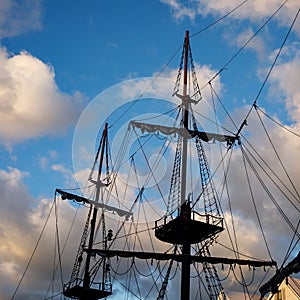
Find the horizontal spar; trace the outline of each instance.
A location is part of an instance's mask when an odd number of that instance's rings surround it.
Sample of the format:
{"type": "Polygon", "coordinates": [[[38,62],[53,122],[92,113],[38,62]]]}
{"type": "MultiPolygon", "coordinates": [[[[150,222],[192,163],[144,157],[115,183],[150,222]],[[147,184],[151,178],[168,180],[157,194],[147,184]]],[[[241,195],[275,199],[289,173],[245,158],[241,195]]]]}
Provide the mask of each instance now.
{"type": "Polygon", "coordinates": [[[225,142],[229,145],[233,145],[236,140],[239,140],[239,136],[224,135],[222,134],[205,132],[196,130],[192,130],[183,128],[170,127],[166,126],[139,122],[135,121],[131,121],[130,124],[132,126],[140,129],[143,134],[146,130],[146,132],[151,133],[159,132],[165,135],[172,135],[177,134],[183,137],[189,138],[193,138],[197,137],[206,142],[213,141],[225,142]]]}
{"type": "Polygon", "coordinates": [[[248,260],[229,258],[218,257],[198,256],[189,255],[173,254],[164,253],[148,252],[141,252],[129,251],[115,250],[93,249],[91,250],[84,250],[86,251],[90,251],[101,256],[108,257],[114,257],[114,256],[127,258],[134,257],[141,259],[145,259],[168,260],[173,260],[179,262],[189,260],[191,263],[194,262],[204,263],[205,262],[213,264],[227,264],[231,265],[234,264],[251,266],[256,267],[272,266],[276,266],[278,264],[274,261],[248,260]]]}
{"type": "Polygon", "coordinates": [[[121,217],[126,216],[124,217],[128,220],[130,216],[134,215],[132,214],[134,213],[130,212],[102,203],[79,196],[59,189],[56,189],[56,192],[60,194],[63,200],[67,199],[81,203],[90,204],[94,205],[96,208],[105,209],[116,213],[121,217]]]}

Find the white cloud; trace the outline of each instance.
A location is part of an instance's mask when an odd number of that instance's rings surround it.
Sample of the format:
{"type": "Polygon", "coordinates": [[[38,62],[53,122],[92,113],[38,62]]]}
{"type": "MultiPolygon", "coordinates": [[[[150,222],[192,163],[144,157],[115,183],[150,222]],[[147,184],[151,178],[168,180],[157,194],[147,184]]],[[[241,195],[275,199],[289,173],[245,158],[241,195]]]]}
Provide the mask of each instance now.
{"type": "MultiPolygon", "coordinates": [[[[255,224],[258,229],[257,217],[252,200],[250,188],[251,187],[258,213],[272,253],[276,259],[280,260],[283,258],[284,246],[281,241],[285,239],[289,242],[293,234],[281,214],[275,206],[272,200],[257,179],[257,174],[259,174],[265,186],[285,213],[287,217],[293,224],[297,224],[299,218],[299,214],[291,204],[290,201],[294,202],[295,207],[299,207],[299,203],[291,196],[286,187],[295,194],[295,192],[280,163],[281,160],[296,188],[299,192],[300,184],[298,179],[300,175],[300,171],[299,166],[294,162],[298,160],[300,146],[299,139],[273,123],[260,112],[260,116],[275,149],[274,150],[266,134],[254,109],[246,121],[248,125],[244,127],[242,133],[244,137],[242,139],[243,146],[247,151],[251,161],[255,168],[256,175],[246,161],[249,180],[248,184],[241,154],[237,148],[231,159],[231,167],[228,176],[228,184],[231,188],[230,192],[231,204],[238,220],[240,218],[249,224],[255,224]],[[262,168],[270,175],[273,180],[272,182],[266,175],[262,168]],[[276,174],[283,181],[281,182],[275,177],[276,174]],[[254,158],[260,163],[258,164],[254,159],[254,158]],[[283,196],[283,191],[287,196],[283,196]],[[274,227],[274,223],[279,226],[274,227]],[[253,159],[249,154],[253,155],[253,159]],[[258,157],[258,152],[261,158],[258,157]],[[278,187],[275,186],[275,181],[278,187]]],[[[249,111],[250,107],[246,107],[235,111],[231,116],[235,119],[244,118],[249,111]]],[[[264,250],[263,245],[252,248],[253,244],[249,242],[248,249],[251,249],[253,254],[257,255],[259,251],[264,250]]],[[[247,244],[244,233],[241,237],[240,244],[241,250],[247,244]]],[[[238,224],[237,228],[243,232],[242,226],[238,224]]],[[[249,231],[254,226],[248,226],[249,231]]],[[[258,238],[262,241],[262,235],[258,238]]],[[[294,126],[299,126],[299,123],[294,126]]]]}
{"type": "MultiPolygon", "coordinates": [[[[1,217],[0,232],[0,299],[10,299],[25,269],[51,208],[52,203],[51,199],[41,199],[37,200],[30,195],[24,182],[24,178],[30,175],[28,173],[14,168],[8,168],[8,170],[0,170],[0,182],[1,204],[0,219],[1,217]]],[[[55,237],[55,215],[53,209],[50,217],[34,257],[16,295],[15,299],[43,299],[50,282],[50,278],[53,270],[55,237]],[[42,290],[42,294],[38,293],[42,290]]],[[[58,223],[61,242],[61,246],[63,246],[75,212],[75,207],[71,206],[68,201],[62,201],[58,199],[57,207],[58,223]]],[[[63,256],[64,262],[64,270],[68,270],[72,264],[72,260],[78,245],[78,232],[71,233],[71,242],[70,247],[67,247],[63,256]]],[[[82,210],[80,210],[76,220],[82,227],[82,210]]]]}
{"type": "Polygon", "coordinates": [[[60,173],[63,177],[65,181],[64,184],[64,186],[66,186],[70,188],[74,188],[77,187],[72,171],[64,166],[65,165],[59,164],[55,164],[51,166],[51,169],[56,172],[60,173]]]}
{"type": "Polygon", "coordinates": [[[8,168],[9,172],[3,171],[5,170],[0,170],[0,178],[6,181],[7,181],[8,185],[12,187],[16,187],[23,178],[29,176],[29,174],[28,172],[24,172],[14,168],[10,167],[8,168]]]}
{"type": "Polygon", "coordinates": [[[0,48],[0,62],[1,66],[0,75],[0,139],[4,143],[8,144],[46,135],[56,134],[64,132],[70,125],[75,123],[81,111],[83,103],[83,95],[76,91],[73,95],[66,94],[60,91],[55,81],[55,76],[53,68],[27,52],[21,52],[20,54],[10,56],[4,48],[0,48]]]}
{"type": "MultiPolygon", "coordinates": [[[[300,104],[299,100],[300,96],[300,88],[299,84],[300,70],[300,50],[295,50],[294,47],[299,47],[299,43],[285,48],[283,55],[288,55],[292,50],[293,54],[291,57],[293,58],[285,61],[279,61],[278,65],[276,65],[271,74],[272,89],[271,91],[273,96],[285,102],[286,109],[292,121],[299,123],[300,121],[300,104]]],[[[277,52],[277,50],[273,52],[277,52]]]]}
{"type": "Polygon", "coordinates": [[[170,6],[172,13],[173,17],[177,20],[180,20],[186,17],[192,20],[194,20],[197,14],[197,11],[193,9],[195,8],[190,7],[186,7],[184,4],[177,0],[161,0],[161,2],[170,6]]]}
{"type": "MultiPolygon", "coordinates": [[[[280,0],[263,0],[261,1],[257,0],[249,1],[243,5],[231,15],[231,17],[241,19],[245,19],[258,20],[263,17],[268,16],[277,8],[281,5],[282,1],[280,0]]],[[[223,14],[227,13],[239,5],[243,1],[237,0],[233,1],[231,0],[227,0],[223,1],[219,0],[215,0],[207,2],[208,1],[198,0],[199,4],[203,12],[207,13],[219,14],[223,15],[223,14]]]]}
{"type": "Polygon", "coordinates": [[[20,1],[14,0],[0,0],[0,38],[7,37],[15,36],[29,31],[41,29],[42,25],[41,23],[42,9],[42,0],[24,0],[20,1]]]}
{"type": "MultiPolygon", "coordinates": [[[[248,50],[249,49],[250,49],[254,50],[257,55],[257,59],[261,59],[265,57],[265,45],[263,39],[257,36],[247,45],[248,50]]],[[[235,39],[237,44],[239,48],[241,47],[254,36],[254,32],[252,28],[249,28],[239,34],[238,35],[235,39]]]]}
{"type": "MultiPolygon", "coordinates": [[[[176,0],[161,0],[161,2],[167,4],[172,9],[173,17],[177,20],[187,17],[193,21],[197,15],[206,15],[210,14],[219,16],[226,14],[243,2],[239,0],[210,0],[212,1],[201,0],[195,1],[186,5],[184,1],[176,0]]],[[[250,20],[254,22],[270,16],[277,8],[279,8],[283,1],[279,0],[254,0],[252,1],[248,1],[237,10],[229,16],[229,18],[241,20],[250,20]]],[[[275,17],[279,25],[284,26],[290,26],[291,22],[299,8],[299,4],[298,0],[292,0],[287,2],[277,15],[275,17]]],[[[300,36],[300,22],[298,21],[295,25],[294,29],[300,36]]]]}
{"type": "Polygon", "coordinates": [[[50,163],[53,163],[51,162],[56,161],[59,156],[59,153],[55,150],[49,150],[42,156],[41,154],[38,158],[38,163],[43,170],[44,168],[44,170],[48,168],[50,163]]]}

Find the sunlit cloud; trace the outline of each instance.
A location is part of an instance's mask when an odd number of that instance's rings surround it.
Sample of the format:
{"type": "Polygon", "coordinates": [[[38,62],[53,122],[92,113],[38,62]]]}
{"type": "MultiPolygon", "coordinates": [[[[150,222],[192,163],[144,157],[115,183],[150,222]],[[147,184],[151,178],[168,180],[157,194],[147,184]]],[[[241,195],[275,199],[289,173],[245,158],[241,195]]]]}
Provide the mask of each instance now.
{"type": "Polygon", "coordinates": [[[75,123],[81,111],[86,99],[81,93],[76,91],[71,95],[64,93],[60,91],[55,81],[55,76],[54,69],[37,58],[26,52],[22,52],[16,55],[10,55],[5,48],[0,48],[0,62],[2,66],[0,73],[0,105],[1,109],[0,116],[0,140],[5,144],[9,144],[23,141],[27,139],[48,135],[60,134],[64,133],[69,126],[75,123]]]}
{"type": "MultiPolygon", "coordinates": [[[[286,47],[283,52],[294,52],[290,59],[284,61],[280,60],[279,63],[275,67],[271,75],[271,82],[273,83],[272,92],[272,96],[278,101],[285,102],[286,109],[291,120],[295,122],[299,123],[300,119],[300,105],[299,101],[300,93],[299,79],[300,73],[300,50],[295,52],[294,46],[300,46],[297,44],[290,47],[286,47]]],[[[273,52],[277,52],[277,50],[273,52]]]]}
{"type": "MultiPolygon", "coordinates": [[[[25,51],[18,54],[10,54],[8,50],[0,48],[0,141],[8,148],[15,143],[50,135],[59,135],[75,124],[87,100],[80,92],[66,93],[60,89],[55,79],[54,67],[25,51]]],[[[0,299],[6,299],[10,297],[24,270],[51,207],[52,199],[39,199],[32,196],[25,180],[32,178],[30,172],[10,167],[0,170],[1,211],[0,238],[0,299]]],[[[160,78],[156,79],[157,72],[152,77],[128,81],[114,94],[105,94],[105,99],[93,108],[91,101],[91,114],[87,114],[84,121],[96,128],[95,141],[99,130],[99,124],[110,114],[113,104],[116,109],[126,103],[142,96],[155,95],[180,105],[180,99],[171,96],[177,75],[177,69],[167,69],[161,76],[167,79],[161,83],[160,78]],[[113,101],[107,102],[113,95],[113,101]]],[[[236,155],[232,156],[232,204],[235,210],[234,216],[240,252],[262,258],[266,254],[254,209],[249,192],[249,188],[241,183],[244,172],[241,159],[236,155]]],[[[285,47],[270,77],[268,95],[270,99],[284,103],[288,116],[287,127],[299,132],[300,127],[299,84],[300,56],[298,43],[285,47]]],[[[39,248],[18,293],[18,299],[40,299],[44,296],[53,272],[55,245],[55,220],[54,213],[50,219],[39,248]]],[[[78,144],[74,145],[78,151],[76,159],[82,163],[74,173],[70,167],[58,160],[60,154],[55,150],[50,150],[36,158],[38,166],[44,170],[50,170],[62,179],[64,186],[73,187],[76,179],[81,186],[85,187],[91,170],[96,145],[89,146],[84,139],[88,135],[88,131],[79,137],[78,144]]],[[[0,3],[0,38],[15,36],[29,31],[41,29],[41,1],[11,1],[5,0],[0,3]]],[[[185,2],[177,0],[162,0],[169,7],[173,18],[177,21],[188,20],[195,21],[198,15],[206,15],[220,16],[229,11],[241,1],[221,1],[223,0],[185,2]]],[[[286,224],[282,225],[282,221],[272,203],[267,203],[264,195],[257,202],[260,211],[267,240],[271,245],[274,258],[282,259],[283,239],[287,244],[292,233],[286,224]],[[274,226],[274,220],[283,226],[274,226]]],[[[276,150],[299,190],[299,169],[297,163],[300,150],[298,141],[294,137],[268,122],[269,135],[276,146],[276,150]]],[[[246,135],[249,140],[279,175],[284,173],[277,159],[271,156],[271,145],[265,142],[267,136],[259,133],[254,109],[242,133],[246,135]]],[[[280,5],[281,1],[249,1],[229,18],[254,22],[263,20],[280,5]]],[[[76,209],[73,203],[59,199],[59,228],[61,239],[63,245],[74,216],[76,209]]],[[[71,244],[62,257],[67,281],[80,238],[82,227],[78,226],[70,237],[71,244]]],[[[299,5],[297,0],[288,1],[276,18],[277,25],[288,27],[299,5]]],[[[273,61],[277,50],[268,58],[266,39],[256,38],[247,46],[251,51],[255,51],[258,59],[270,59],[268,63],[273,61]]],[[[208,65],[195,65],[200,87],[206,84],[217,72],[208,65]]],[[[231,45],[240,47],[254,34],[255,26],[247,24],[243,31],[236,35],[231,45]]],[[[163,214],[162,207],[156,203],[150,203],[151,207],[145,203],[146,213],[141,213],[141,218],[153,221],[163,214]]],[[[210,109],[208,103],[211,93],[208,86],[202,92],[204,101],[195,106],[195,112],[206,112],[210,109]]],[[[241,123],[251,107],[246,106],[229,112],[237,124],[241,123]]],[[[298,215],[289,204],[285,203],[280,194],[275,194],[290,218],[296,224],[298,215]]],[[[217,95],[223,95],[226,91],[221,74],[212,82],[217,95]]],[[[125,200],[121,207],[129,208],[136,195],[133,188],[127,190],[125,200]]],[[[147,249],[151,247],[147,232],[139,234],[139,240],[147,249]]],[[[118,193],[123,193],[127,187],[124,179],[117,178],[118,193]]],[[[154,240],[156,251],[163,251],[170,246],[154,240]]],[[[107,48],[118,49],[118,42],[111,41],[106,43],[107,48]]],[[[84,225],[84,209],[79,212],[79,225],[84,225]]],[[[230,290],[234,285],[235,277],[231,274],[229,285],[224,286],[230,290]]],[[[114,216],[108,216],[107,228],[113,227],[114,216]]],[[[224,256],[224,249],[217,247],[213,254],[224,256]]],[[[225,231],[220,237],[220,241],[229,244],[225,231]]],[[[300,33],[299,20],[294,27],[296,34],[300,33]]],[[[137,72],[128,73],[128,78],[135,78],[137,72]]],[[[145,229],[147,224],[141,222],[139,229],[145,229]]],[[[179,289],[171,284],[169,288],[173,288],[174,294],[179,289]]],[[[241,299],[245,295],[239,295],[229,299],[241,299]]],[[[144,203],[139,203],[135,211],[143,207],[144,203]]],[[[267,70],[262,69],[257,73],[265,74],[267,70]]],[[[120,139],[116,138],[115,143],[120,145],[120,139]]],[[[229,215],[225,212],[225,218],[230,219],[229,215]]],[[[135,265],[142,269],[140,262],[135,265]]],[[[253,186],[256,192],[257,181],[253,186]]],[[[166,172],[163,167],[159,172],[166,172]]],[[[255,178],[251,172],[250,179],[255,178]]],[[[280,121],[277,115],[272,116],[280,121]]],[[[151,284],[145,281],[144,286],[151,284]]],[[[272,192],[276,193],[274,186],[272,192]]]]}
{"type": "MultiPolygon", "coordinates": [[[[239,8],[230,15],[229,18],[243,20],[249,20],[255,22],[262,20],[264,18],[269,17],[277,9],[282,5],[283,1],[277,0],[248,1],[244,3],[238,0],[233,1],[231,0],[214,0],[210,1],[200,0],[186,4],[186,1],[176,0],[163,0],[161,2],[169,6],[173,12],[173,17],[177,20],[184,16],[193,20],[194,20],[198,14],[204,16],[209,14],[216,15],[225,15],[236,7],[242,4],[239,8]]],[[[299,4],[297,0],[290,1],[287,1],[276,17],[279,26],[289,26],[299,7],[299,4]]],[[[300,35],[300,21],[295,24],[294,30],[300,35]]]]}
{"type": "Polygon", "coordinates": [[[180,21],[181,20],[184,18],[189,18],[190,20],[194,20],[197,14],[197,11],[194,10],[194,5],[193,7],[185,6],[181,1],[175,0],[161,0],[162,3],[166,4],[170,7],[172,15],[175,19],[180,21]]]}
{"type": "MultiPolygon", "coordinates": [[[[30,299],[40,299],[44,297],[49,285],[49,275],[53,270],[53,264],[55,261],[55,247],[55,236],[54,236],[56,219],[58,221],[59,231],[62,245],[64,245],[76,208],[65,201],[61,201],[55,211],[54,207],[52,207],[53,199],[36,199],[31,196],[24,182],[24,181],[30,174],[15,168],[10,168],[7,170],[0,170],[1,213],[0,238],[0,275],[1,273],[0,293],[1,299],[9,299],[12,295],[19,282],[40,235],[42,228],[46,224],[46,226],[34,257],[15,299],[30,299]],[[50,214],[47,225],[46,222],[49,214],[50,214]]],[[[66,252],[64,268],[67,270],[71,267],[74,253],[71,248],[76,249],[77,242],[73,235],[71,239],[72,248],[66,247],[66,252]]],[[[79,210],[76,222],[82,225],[81,220],[83,220],[82,210],[79,210]]],[[[73,234],[78,235],[74,231],[73,234]]]]}

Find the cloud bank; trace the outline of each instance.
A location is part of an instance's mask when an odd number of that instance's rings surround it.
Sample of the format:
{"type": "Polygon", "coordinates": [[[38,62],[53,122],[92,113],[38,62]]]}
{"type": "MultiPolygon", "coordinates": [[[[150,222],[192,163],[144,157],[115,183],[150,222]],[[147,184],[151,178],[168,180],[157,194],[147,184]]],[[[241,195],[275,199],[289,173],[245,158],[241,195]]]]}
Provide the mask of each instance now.
{"type": "MultiPolygon", "coordinates": [[[[233,0],[214,0],[210,1],[200,0],[195,1],[186,5],[183,1],[177,0],[161,0],[161,2],[169,6],[171,10],[173,18],[176,20],[180,20],[184,18],[188,18],[193,21],[196,17],[198,15],[206,16],[210,14],[216,16],[223,16],[243,2],[239,0],[231,1],[233,0]]],[[[243,20],[247,20],[255,22],[270,16],[276,9],[278,9],[283,2],[282,0],[255,0],[253,1],[248,1],[232,14],[229,17],[229,19],[243,20]]],[[[297,0],[287,1],[275,18],[280,26],[289,26],[296,13],[299,8],[299,4],[297,0]]],[[[300,35],[300,22],[298,21],[294,28],[298,35],[300,35]]]]}
{"type": "MultiPolygon", "coordinates": [[[[7,145],[46,135],[57,134],[65,130],[77,120],[82,108],[84,98],[78,91],[71,95],[61,92],[55,81],[54,68],[28,53],[24,51],[16,55],[10,55],[6,49],[0,48],[0,140],[7,145]]],[[[5,299],[9,297],[24,270],[34,244],[49,210],[50,201],[46,199],[34,199],[23,181],[30,173],[14,168],[0,170],[1,216],[0,237],[0,271],[1,275],[0,298],[5,299]]],[[[293,59],[281,61],[272,73],[270,80],[271,85],[270,96],[284,103],[292,124],[291,129],[299,129],[300,119],[299,97],[300,93],[298,81],[300,67],[298,46],[285,48],[287,54],[293,52],[293,59]]],[[[13,1],[5,0],[0,2],[0,37],[9,37],[41,28],[41,12],[40,1],[13,1]]],[[[46,286],[52,271],[45,263],[45,257],[49,257],[49,251],[53,253],[54,219],[52,225],[45,235],[46,239],[35,260],[20,292],[19,299],[42,299],[38,291],[46,286]]],[[[216,0],[195,2],[193,9],[176,0],[163,0],[171,7],[174,18],[180,20],[185,17],[195,20],[197,14],[208,15],[206,14],[221,15],[227,12],[240,2],[216,0]]],[[[241,215],[237,215],[237,226],[241,229],[248,229],[247,236],[241,236],[240,246],[243,251],[251,250],[258,257],[261,253],[260,241],[257,237],[258,233],[250,216],[251,203],[245,202],[239,185],[236,186],[237,201],[233,204],[241,215]],[[249,239],[251,244],[249,249],[249,239]]],[[[299,154],[299,145],[292,136],[288,137],[281,135],[276,129],[270,133],[276,139],[278,152],[286,157],[286,167],[292,171],[293,178],[299,178],[299,170],[295,169],[299,154]]],[[[280,5],[281,1],[250,1],[231,17],[238,19],[245,19],[253,21],[266,17],[280,5]]],[[[275,246],[276,256],[282,253],[282,238],[286,237],[286,228],[279,226],[274,227],[273,217],[274,206],[265,207],[270,214],[264,217],[264,224],[269,235],[276,233],[272,241],[275,246]]],[[[294,15],[299,4],[290,0],[277,18],[278,24],[286,26],[294,15]]],[[[71,224],[73,209],[68,205],[63,205],[63,215],[61,227],[65,229],[71,224]]],[[[61,164],[52,165],[54,171],[68,175],[67,171],[61,164]]],[[[138,91],[137,96],[147,87],[149,82],[141,88],[128,86],[128,91],[138,91]]],[[[248,28],[236,43],[243,44],[245,35],[252,35],[253,31],[248,28]]],[[[239,183],[239,175],[240,161],[236,161],[235,176],[235,183],[239,183]]],[[[270,152],[268,147],[261,143],[261,149],[267,158],[270,152]]],[[[264,51],[264,44],[258,43],[254,48],[259,52],[264,51]]],[[[248,129],[250,133],[257,133],[250,120],[248,129]]],[[[68,255],[63,261],[71,264],[72,256],[68,255]]],[[[40,163],[47,167],[47,162],[44,158],[40,163]]],[[[78,243],[78,232],[73,242],[78,243]]],[[[295,28],[299,34],[299,21],[295,28]]],[[[245,115],[248,108],[244,108],[243,114],[238,115],[245,115]]],[[[176,78],[175,71],[171,77],[176,78]]],[[[261,138],[256,136],[256,141],[261,138]]],[[[210,73],[209,67],[206,72],[210,73]]],[[[198,75],[203,74],[203,70],[198,75]]]]}
{"type": "Polygon", "coordinates": [[[71,95],[64,93],[60,91],[55,81],[55,76],[54,69],[37,58],[24,51],[16,55],[10,55],[5,48],[0,48],[0,62],[1,66],[0,75],[0,140],[4,143],[8,144],[23,141],[27,139],[39,137],[45,135],[58,134],[65,131],[70,125],[75,123],[82,109],[84,102],[84,96],[79,92],[75,92],[71,95]]]}

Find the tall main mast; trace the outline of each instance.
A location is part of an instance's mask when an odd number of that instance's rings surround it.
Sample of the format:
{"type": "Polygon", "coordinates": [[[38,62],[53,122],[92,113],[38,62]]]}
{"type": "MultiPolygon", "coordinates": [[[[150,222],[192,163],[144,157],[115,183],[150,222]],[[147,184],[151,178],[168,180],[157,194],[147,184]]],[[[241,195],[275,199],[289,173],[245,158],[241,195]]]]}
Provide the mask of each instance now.
{"type": "MultiPolygon", "coordinates": [[[[181,263],[181,300],[190,300],[190,290],[191,264],[195,262],[202,263],[208,287],[210,299],[216,299],[222,290],[222,286],[214,283],[219,279],[214,268],[210,265],[219,264],[237,264],[257,267],[262,266],[272,266],[277,264],[273,261],[264,261],[233,259],[221,257],[212,257],[204,245],[208,242],[210,243],[224,230],[222,217],[218,210],[215,192],[208,167],[204,150],[200,141],[208,142],[212,140],[226,143],[231,146],[240,137],[200,131],[197,128],[191,108],[191,104],[197,104],[201,98],[201,94],[196,77],[195,70],[190,50],[189,31],[186,31],[183,49],[183,53],[174,94],[181,99],[182,119],[179,127],[172,127],[141,122],[131,121],[130,125],[135,128],[139,128],[142,132],[154,133],[161,132],[165,135],[178,135],[177,149],[180,157],[174,164],[175,184],[177,193],[174,198],[170,197],[171,201],[175,198],[176,210],[167,210],[166,215],[155,222],[155,237],[162,241],[174,245],[174,254],[128,250],[101,249],[95,249],[90,246],[83,249],[89,255],[96,254],[108,259],[115,256],[128,258],[135,257],[142,259],[171,260],[162,288],[157,299],[163,299],[173,260],[181,263]],[[196,202],[191,203],[187,192],[188,150],[188,140],[193,140],[197,151],[200,171],[197,175],[201,180],[202,189],[197,200],[203,199],[204,210],[202,214],[194,209],[196,202]],[[188,95],[188,72],[190,68],[192,75],[192,81],[194,92],[192,96],[188,95]],[[184,72],[182,95],[178,94],[183,64],[184,72]],[[193,244],[199,244],[200,250],[192,254],[192,248],[193,244]],[[178,208],[178,215],[174,217],[175,212],[178,208]],[[176,250],[180,248],[181,252],[176,250]]],[[[90,284],[89,274],[87,271],[82,287],[77,285],[69,289],[68,295],[73,298],[85,299],[80,297],[73,297],[81,292],[96,291],[88,288],[90,284]]],[[[94,201],[99,206],[115,212],[122,216],[128,216],[132,214],[105,204],[94,201]]],[[[90,201],[82,197],[75,196],[59,190],[63,197],[85,203],[90,201]]],[[[105,298],[111,294],[111,289],[107,291],[98,291],[94,298],[85,298],[90,299],[105,298]]],[[[99,177],[95,183],[100,188],[101,182],[99,177]]],[[[144,191],[142,187],[137,198],[144,191]]],[[[100,167],[98,175],[102,172],[100,167]]],[[[100,158],[100,166],[103,164],[100,158]]],[[[91,231],[91,242],[93,236],[91,231]]]]}
{"type": "MultiPolygon", "coordinates": [[[[186,195],[186,183],[187,161],[187,138],[185,134],[183,137],[182,163],[181,184],[181,215],[182,215],[189,220],[191,218],[190,203],[187,202],[186,195]]],[[[185,39],[184,62],[184,76],[183,97],[182,101],[183,107],[183,126],[186,132],[188,132],[189,122],[189,111],[190,105],[187,94],[187,80],[188,62],[189,40],[189,31],[186,31],[185,39]]],[[[190,294],[190,259],[184,259],[182,263],[181,286],[181,300],[189,300],[190,294]]],[[[182,246],[182,254],[185,256],[190,256],[191,249],[191,245],[187,240],[182,246]]]]}
{"type": "MultiPolygon", "coordinates": [[[[184,75],[183,96],[182,102],[183,108],[183,126],[186,131],[188,130],[189,124],[189,106],[190,106],[187,95],[187,79],[188,63],[188,59],[189,37],[189,31],[186,31],[185,41],[184,60],[184,75]]],[[[187,158],[187,138],[184,134],[183,139],[182,161],[181,187],[181,205],[185,204],[186,198],[186,180],[187,158]]]]}

